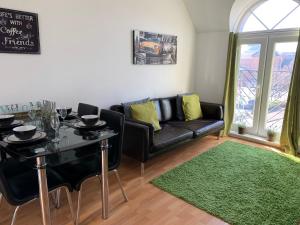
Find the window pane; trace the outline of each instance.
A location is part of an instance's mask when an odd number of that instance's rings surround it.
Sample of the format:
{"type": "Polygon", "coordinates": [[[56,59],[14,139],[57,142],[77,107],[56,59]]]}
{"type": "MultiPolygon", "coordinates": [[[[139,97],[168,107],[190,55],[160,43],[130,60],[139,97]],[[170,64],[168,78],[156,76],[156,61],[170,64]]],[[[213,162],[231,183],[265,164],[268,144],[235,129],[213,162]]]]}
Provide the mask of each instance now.
{"type": "Polygon", "coordinates": [[[293,28],[300,27],[300,7],[299,7],[285,19],[278,25],[277,25],[275,29],[280,29],[293,28]]]}
{"type": "Polygon", "coordinates": [[[260,21],[251,14],[248,18],[242,29],[242,32],[257,31],[266,30],[265,26],[262,25],[260,21]]]}
{"type": "Polygon", "coordinates": [[[296,49],[297,47],[297,42],[288,42],[284,43],[278,43],[275,45],[275,49],[273,57],[273,62],[271,78],[271,89],[269,94],[268,107],[265,128],[274,130],[278,132],[281,131],[284,115],[289,89],[291,77],[292,72],[294,63],[296,49]]]}
{"type": "Polygon", "coordinates": [[[260,53],[261,45],[259,44],[245,44],[241,45],[239,73],[238,75],[237,88],[236,104],[235,108],[234,123],[237,124],[243,124],[249,127],[253,127],[254,114],[255,108],[256,97],[257,83],[259,64],[260,53]]]}
{"type": "Polygon", "coordinates": [[[294,1],[292,0],[269,0],[262,4],[256,9],[252,12],[269,28],[267,29],[271,29],[282,19],[296,7],[299,5],[294,1]]]}

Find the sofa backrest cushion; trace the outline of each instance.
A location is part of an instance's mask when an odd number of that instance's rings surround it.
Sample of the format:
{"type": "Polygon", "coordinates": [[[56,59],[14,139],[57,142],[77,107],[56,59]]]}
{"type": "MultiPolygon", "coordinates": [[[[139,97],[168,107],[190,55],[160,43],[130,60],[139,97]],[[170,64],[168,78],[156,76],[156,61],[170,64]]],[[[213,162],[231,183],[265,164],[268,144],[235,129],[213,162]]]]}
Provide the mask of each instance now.
{"type": "Polygon", "coordinates": [[[166,122],[167,121],[176,119],[176,97],[170,97],[166,98],[162,98],[160,99],[160,103],[162,115],[162,122],[166,122]]]}
{"type": "Polygon", "coordinates": [[[161,99],[160,102],[163,114],[163,120],[164,122],[172,119],[173,115],[173,113],[171,103],[169,98],[163,98],[165,99],[161,99]]]}
{"type": "Polygon", "coordinates": [[[158,119],[161,123],[162,119],[162,113],[160,104],[160,100],[158,99],[152,99],[151,102],[152,100],[154,104],[156,109],[158,119]]]}
{"type": "Polygon", "coordinates": [[[145,103],[149,101],[149,98],[144,98],[146,99],[142,99],[140,100],[134,101],[123,103],[122,104],[125,116],[125,118],[129,118],[128,119],[132,118],[131,115],[131,110],[130,106],[134,104],[138,104],[145,103]]]}
{"type": "MultiPolygon", "coordinates": [[[[177,100],[177,96],[172,96],[174,97],[159,98],[151,99],[155,105],[159,122],[166,122],[170,120],[176,120],[177,118],[177,104],[176,106],[177,100]]],[[[137,104],[144,103],[151,100],[148,98],[146,98],[141,100],[124,103],[121,104],[121,106],[112,106],[112,110],[115,110],[121,112],[125,114],[125,118],[132,119],[130,106],[134,104],[137,104]]]]}

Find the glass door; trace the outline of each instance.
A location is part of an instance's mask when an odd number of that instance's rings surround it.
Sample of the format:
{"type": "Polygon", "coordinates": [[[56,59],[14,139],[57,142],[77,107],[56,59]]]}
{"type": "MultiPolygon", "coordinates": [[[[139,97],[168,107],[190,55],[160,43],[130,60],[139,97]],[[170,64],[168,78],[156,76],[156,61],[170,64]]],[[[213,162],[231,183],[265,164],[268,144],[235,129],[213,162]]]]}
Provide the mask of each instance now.
{"type": "Polygon", "coordinates": [[[255,40],[246,38],[242,39],[240,38],[238,42],[238,61],[236,89],[236,101],[234,119],[234,124],[233,128],[236,132],[238,126],[241,125],[248,127],[246,132],[256,134],[258,129],[259,116],[261,101],[261,87],[263,80],[264,69],[266,54],[267,40],[264,36],[260,38],[256,38],[255,40]]]}
{"type": "Polygon", "coordinates": [[[236,104],[235,107],[233,131],[237,130],[238,125],[243,125],[247,127],[247,133],[254,135],[266,137],[268,130],[272,130],[278,133],[282,132],[281,131],[293,68],[297,46],[298,34],[267,34],[259,36],[246,37],[239,37],[238,45],[237,62],[236,104]]]}
{"type": "Polygon", "coordinates": [[[297,37],[293,36],[284,36],[280,37],[270,37],[269,40],[265,74],[264,82],[264,86],[262,96],[262,100],[261,115],[259,125],[259,130],[258,134],[261,136],[266,136],[267,130],[272,130],[278,133],[282,132],[281,131],[285,109],[287,101],[289,89],[294,63],[297,46],[297,37]]]}

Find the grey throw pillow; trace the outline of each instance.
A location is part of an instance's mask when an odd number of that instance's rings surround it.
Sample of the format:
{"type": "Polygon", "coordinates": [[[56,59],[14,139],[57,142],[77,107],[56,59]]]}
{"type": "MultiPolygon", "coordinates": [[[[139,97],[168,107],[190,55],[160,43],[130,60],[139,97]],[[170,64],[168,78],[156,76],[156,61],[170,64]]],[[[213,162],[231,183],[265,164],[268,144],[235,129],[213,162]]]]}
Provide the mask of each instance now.
{"type": "Polygon", "coordinates": [[[163,121],[162,120],[162,114],[160,106],[160,102],[159,99],[152,99],[150,100],[154,103],[156,110],[159,122],[163,121]]]}
{"type": "Polygon", "coordinates": [[[147,98],[143,99],[135,101],[130,102],[122,103],[122,105],[124,109],[125,118],[130,118],[128,119],[132,118],[131,115],[131,110],[130,106],[134,104],[139,104],[148,102],[150,98],[147,98]]]}

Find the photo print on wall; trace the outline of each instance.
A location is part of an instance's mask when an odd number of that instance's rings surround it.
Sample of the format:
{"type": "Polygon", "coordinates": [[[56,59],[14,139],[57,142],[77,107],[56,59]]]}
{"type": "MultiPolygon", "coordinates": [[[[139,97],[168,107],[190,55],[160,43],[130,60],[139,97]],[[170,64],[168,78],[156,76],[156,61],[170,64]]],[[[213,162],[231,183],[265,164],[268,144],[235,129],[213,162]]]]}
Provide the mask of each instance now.
{"type": "Polygon", "coordinates": [[[177,36],[172,35],[168,35],[156,33],[134,30],[133,33],[133,63],[135,64],[144,65],[148,64],[149,65],[166,65],[177,64],[177,36]]]}

